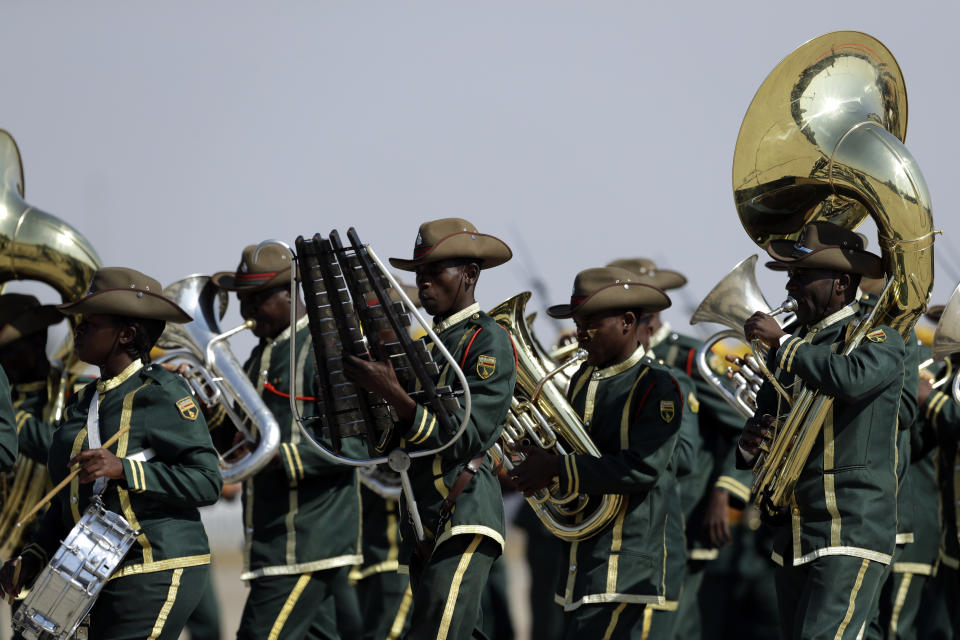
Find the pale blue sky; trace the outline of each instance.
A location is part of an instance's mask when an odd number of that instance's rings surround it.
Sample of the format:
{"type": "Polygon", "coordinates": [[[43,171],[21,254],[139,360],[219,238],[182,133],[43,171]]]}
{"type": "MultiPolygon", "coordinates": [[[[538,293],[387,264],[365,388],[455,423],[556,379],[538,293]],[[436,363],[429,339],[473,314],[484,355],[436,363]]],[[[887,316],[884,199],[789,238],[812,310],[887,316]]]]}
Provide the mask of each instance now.
{"type": "MultiPolygon", "coordinates": [[[[516,2],[46,2],[5,0],[0,54],[6,63],[0,126],[12,132],[22,149],[28,202],[70,222],[90,238],[106,264],[135,267],[167,283],[190,273],[235,268],[242,246],[269,237],[287,239],[354,225],[381,256],[409,256],[420,221],[454,215],[468,218],[525,254],[483,276],[479,293],[486,308],[530,286],[527,268],[535,268],[550,287],[551,300],[534,300],[535,306],[566,301],[576,271],[619,257],[644,254],[687,274],[691,283],[666,314],[676,326],[685,325],[689,310],[735,262],[758,250],[743,232],[732,205],[731,162],[740,121],[756,89],[778,61],[805,40],[838,28],[864,30],[887,44],[902,66],[910,99],[908,144],[931,188],[936,226],[946,232],[939,241],[935,301],[945,301],[960,277],[956,179],[958,82],[955,76],[957,3],[774,3],[516,2]]],[[[771,304],[783,299],[782,276],[765,272],[760,278],[771,304]]]]}

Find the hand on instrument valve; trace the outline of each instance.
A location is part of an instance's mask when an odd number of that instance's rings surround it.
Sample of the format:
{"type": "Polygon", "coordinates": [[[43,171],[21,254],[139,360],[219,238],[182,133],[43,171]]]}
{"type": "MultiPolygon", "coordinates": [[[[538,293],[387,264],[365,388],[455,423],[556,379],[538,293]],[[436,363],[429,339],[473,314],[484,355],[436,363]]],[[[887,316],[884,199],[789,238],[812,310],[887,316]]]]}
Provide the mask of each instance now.
{"type": "Polygon", "coordinates": [[[92,482],[101,476],[112,479],[121,479],[124,475],[123,464],[119,458],[106,449],[99,448],[82,451],[68,462],[68,467],[72,468],[75,464],[81,467],[79,482],[84,483],[92,482]]]}
{"type": "Polygon", "coordinates": [[[530,497],[536,492],[550,485],[553,479],[559,476],[561,467],[561,458],[538,447],[532,446],[520,446],[517,450],[526,457],[521,463],[512,470],[510,476],[517,488],[522,491],[526,497],[530,497]]]}
{"type": "Polygon", "coordinates": [[[757,311],[744,323],[744,334],[748,341],[758,339],[770,348],[775,349],[779,346],[779,342],[782,337],[787,335],[773,317],[764,313],[757,311]]]}
{"type": "Polygon", "coordinates": [[[711,493],[701,527],[704,535],[712,548],[720,548],[732,543],[729,525],[729,495],[727,491],[722,489],[713,489],[711,493]]]}
{"type": "Polygon", "coordinates": [[[379,348],[371,344],[371,351],[376,359],[366,360],[344,353],[343,360],[344,373],[348,379],[369,391],[383,398],[392,405],[403,422],[408,423],[412,421],[416,411],[416,403],[410,397],[399,383],[392,365],[388,358],[382,357],[379,348]]]}
{"type": "Polygon", "coordinates": [[[739,440],[739,447],[748,454],[755,457],[760,451],[761,445],[767,437],[772,434],[772,427],[774,420],[773,416],[765,413],[760,419],[750,418],[746,421],[745,426],[739,440]]]}
{"type": "Polygon", "coordinates": [[[919,378],[919,384],[917,398],[918,405],[923,406],[930,394],[934,391],[931,380],[922,374],[919,378]]]}
{"type": "Polygon", "coordinates": [[[31,582],[42,569],[39,559],[35,555],[28,554],[24,556],[18,556],[7,561],[0,569],[0,587],[11,603],[20,592],[23,586],[31,582]]]}

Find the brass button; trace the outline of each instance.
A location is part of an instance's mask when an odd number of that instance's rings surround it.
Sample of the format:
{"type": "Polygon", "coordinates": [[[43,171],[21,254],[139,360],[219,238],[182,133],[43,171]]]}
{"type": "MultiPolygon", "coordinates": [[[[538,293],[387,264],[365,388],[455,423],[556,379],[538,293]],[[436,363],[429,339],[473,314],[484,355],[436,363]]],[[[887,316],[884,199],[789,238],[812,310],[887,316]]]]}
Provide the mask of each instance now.
{"type": "Polygon", "coordinates": [[[569,570],[571,573],[576,572],[577,567],[575,564],[571,564],[569,568],[569,570]]]}

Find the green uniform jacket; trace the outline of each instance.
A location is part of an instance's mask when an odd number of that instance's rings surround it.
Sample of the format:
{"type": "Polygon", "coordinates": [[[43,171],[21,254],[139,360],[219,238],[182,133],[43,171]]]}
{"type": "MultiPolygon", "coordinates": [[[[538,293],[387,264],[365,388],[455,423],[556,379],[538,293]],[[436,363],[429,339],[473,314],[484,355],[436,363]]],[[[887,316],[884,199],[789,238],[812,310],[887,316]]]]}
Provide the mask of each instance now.
{"type": "Polygon", "coordinates": [[[392,498],[385,498],[362,484],[360,486],[362,502],[363,526],[363,544],[362,549],[363,561],[351,571],[350,579],[354,581],[362,580],[374,574],[385,572],[397,572],[399,564],[399,500],[392,498]]]}
{"type": "MultiPolygon", "coordinates": [[[[99,429],[101,442],[105,442],[124,425],[131,428],[109,449],[122,460],[124,477],[107,483],[103,496],[105,508],[123,516],[140,534],[112,578],[206,564],[210,561],[208,541],[197,507],[213,504],[219,497],[222,484],[216,453],[212,445],[205,421],[182,378],[156,365],[142,366],[138,359],[117,377],[88,385],[68,403],[63,423],[54,433],[48,457],[48,468],[54,485],[67,476],[69,459],[89,447],[87,427],[88,413],[96,391],[99,395],[99,429]]],[[[59,547],[61,541],[80,518],[91,500],[94,483],[80,484],[75,477],[68,488],[59,493],[44,516],[25,553],[34,553],[45,564],[59,547]]]]}
{"type": "MultiPolygon", "coordinates": [[[[243,581],[268,576],[297,574],[354,565],[362,561],[360,533],[360,497],[356,470],[352,467],[334,463],[320,453],[302,434],[291,413],[288,394],[296,392],[298,408],[302,416],[320,415],[312,399],[319,397],[315,373],[315,362],[307,319],[303,317],[297,324],[297,370],[302,376],[294,386],[290,384],[289,359],[289,328],[272,340],[261,340],[243,367],[279,424],[281,441],[278,459],[244,482],[243,513],[245,535],[243,581]]],[[[367,458],[366,449],[359,437],[343,438],[343,456],[367,458]]],[[[319,426],[319,421],[307,421],[309,426],[319,426]]]]}
{"type": "Polygon", "coordinates": [[[685,403],[698,417],[701,447],[696,453],[696,461],[689,475],[680,477],[686,522],[687,544],[691,560],[710,560],[717,557],[719,549],[709,547],[700,530],[710,492],[715,488],[724,490],[739,504],[749,503],[753,478],[750,470],[737,469],[734,452],[745,420],[702,376],[696,364],[696,353],[702,342],[692,337],[676,333],[666,322],[651,339],[655,356],[690,377],[695,385],[693,397],[685,392],[685,403]]]}
{"type": "MultiPolygon", "coordinates": [[[[503,546],[505,529],[502,497],[499,483],[492,470],[492,458],[486,453],[498,439],[509,409],[516,380],[516,357],[508,333],[475,304],[450,316],[434,326],[435,331],[464,373],[472,399],[472,410],[464,434],[453,444],[436,455],[412,459],[409,475],[426,535],[435,538],[437,546],[456,534],[479,534],[490,537],[503,546]],[[443,501],[459,475],[472,458],[484,455],[484,463],[457,499],[451,517],[438,537],[435,531],[443,501]]],[[[402,436],[401,446],[408,451],[434,449],[447,442],[452,434],[443,432],[433,412],[419,403],[412,424],[402,436]]],[[[401,548],[401,564],[406,564],[415,546],[416,538],[406,512],[406,503],[402,501],[401,530],[404,543],[401,548]]],[[[456,376],[431,345],[435,360],[441,363],[438,384],[459,387],[456,376]]],[[[453,429],[458,427],[463,415],[462,398],[461,407],[453,412],[453,429]]]]}
{"type": "Polygon", "coordinates": [[[0,471],[5,471],[11,469],[16,461],[18,453],[17,431],[14,411],[11,402],[11,394],[9,382],[3,370],[0,366],[0,471]]]}
{"type": "MultiPolygon", "coordinates": [[[[940,562],[955,570],[960,570],[960,407],[951,396],[940,391],[936,391],[929,396],[921,409],[921,415],[935,430],[938,447],[936,476],[939,486],[941,527],[940,562]]],[[[952,378],[946,385],[949,389],[953,382],[952,378]]]]}
{"type": "Polygon", "coordinates": [[[48,400],[48,383],[45,379],[40,381],[20,384],[14,386],[13,404],[16,416],[20,454],[38,462],[45,463],[55,427],[43,420],[43,413],[48,400]]]}
{"type": "MultiPolygon", "coordinates": [[[[802,327],[797,334],[784,341],[777,350],[771,350],[770,364],[776,366],[776,375],[787,390],[797,396],[803,384],[835,399],[795,487],[787,525],[776,531],[773,558],[776,563],[800,565],[827,555],[855,556],[886,564],[891,562],[896,533],[896,449],[897,419],[904,374],[905,343],[898,333],[883,325],[873,331],[848,355],[842,355],[845,338],[855,330],[857,305],[851,304],[811,327],[802,327]]],[[[787,410],[770,384],[766,382],[758,395],[758,414],[785,415],[787,410]]]]}
{"type": "Polygon", "coordinates": [[[586,604],[618,602],[637,604],[665,602],[666,543],[665,532],[668,511],[676,490],[675,470],[671,466],[682,420],[683,400],[679,387],[666,368],[645,356],[643,349],[639,348],[627,361],[602,369],[584,365],[572,376],[568,397],[601,453],[600,457],[573,454],[564,456],[559,481],[562,489],[584,494],[623,494],[624,505],[612,524],[590,539],[565,544],[569,569],[562,577],[555,600],[568,612],[586,604]]]}

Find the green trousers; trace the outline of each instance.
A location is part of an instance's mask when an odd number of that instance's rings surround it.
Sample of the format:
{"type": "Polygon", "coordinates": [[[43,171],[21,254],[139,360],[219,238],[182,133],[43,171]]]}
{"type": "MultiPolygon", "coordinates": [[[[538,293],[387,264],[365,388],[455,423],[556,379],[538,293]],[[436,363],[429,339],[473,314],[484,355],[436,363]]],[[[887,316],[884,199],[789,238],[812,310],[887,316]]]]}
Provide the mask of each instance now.
{"type": "Polygon", "coordinates": [[[440,544],[426,563],[415,553],[409,566],[413,606],[407,640],[462,640],[475,637],[481,638],[481,599],[492,565],[501,552],[499,544],[488,536],[478,535],[456,535],[440,544]]]}
{"type": "Polygon", "coordinates": [[[190,640],[220,640],[221,634],[220,613],[213,582],[211,577],[197,606],[188,618],[186,625],[190,640]]]}
{"type": "Polygon", "coordinates": [[[89,638],[100,640],[177,640],[190,614],[197,606],[210,579],[209,565],[196,566],[128,576],[109,581],[102,590],[90,614],[89,638]]]}
{"type": "Polygon", "coordinates": [[[928,580],[924,586],[924,592],[921,598],[920,612],[917,617],[920,638],[927,640],[953,640],[960,637],[960,572],[941,563],[937,570],[936,576],[928,580]]]}
{"type": "Polygon", "coordinates": [[[873,603],[879,594],[886,566],[877,562],[850,556],[826,556],[800,566],[777,567],[775,577],[781,624],[782,637],[786,640],[854,640],[862,636],[870,619],[873,603]]]}
{"type": "Polygon", "coordinates": [[[358,607],[354,593],[352,602],[338,598],[338,590],[344,596],[350,596],[346,586],[349,566],[328,570],[302,574],[262,577],[250,581],[250,591],[242,615],[237,635],[238,640],[301,640],[305,638],[313,638],[321,640],[335,640],[359,637],[359,625],[350,616],[358,617],[358,607]]]}
{"type": "Polygon", "coordinates": [[[588,638],[592,640],[641,640],[650,627],[643,624],[651,618],[645,615],[646,606],[642,604],[613,603],[580,605],[577,609],[564,613],[564,640],[582,640],[588,638]]]}
{"type": "Polygon", "coordinates": [[[356,583],[356,588],[359,599],[363,624],[363,640],[396,640],[401,637],[408,623],[412,597],[409,588],[409,577],[393,571],[386,571],[370,575],[356,583]]]}

